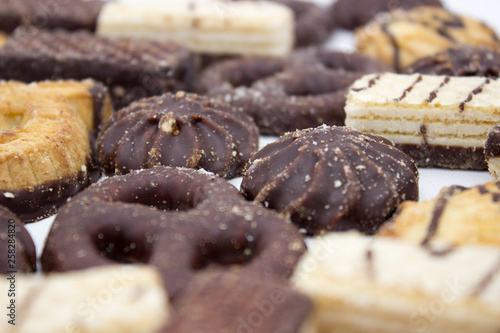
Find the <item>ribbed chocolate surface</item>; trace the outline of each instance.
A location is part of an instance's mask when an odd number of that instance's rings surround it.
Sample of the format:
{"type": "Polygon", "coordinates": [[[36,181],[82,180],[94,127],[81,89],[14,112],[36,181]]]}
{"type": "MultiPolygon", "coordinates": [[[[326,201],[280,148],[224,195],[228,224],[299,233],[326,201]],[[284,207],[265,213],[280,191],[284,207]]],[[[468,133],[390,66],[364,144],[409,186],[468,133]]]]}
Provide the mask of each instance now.
{"type": "Polygon", "coordinates": [[[185,90],[190,86],[194,68],[193,59],[190,52],[185,48],[177,45],[155,42],[124,39],[111,39],[100,37],[85,31],[69,32],[61,30],[46,31],[29,28],[17,29],[14,34],[0,50],[0,77],[4,79],[12,79],[28,82],[50,79],[79,79],[92,78],[105,84],[110,88],[113,104],[117,108],[125,106],[134,100],[170,91],[185,90]]]}
{"type": "Polygon", "coordinates": [[[169,93],[139,101],[116,113],[101,132],[98,139],[99,158],[105,173],[110,174],[116,173],[123,174],[135,169],[149,168],[157,165],[178,166],[208,170],[228,179],[239,175],[252,154],[256,151],[258,143],[258,129],[247,115],[226,104],[179,91],[176,95],[169,93]]]}
{"type": "Polygon", "coordinates": [[[18,26],[23,25],[33,25],[40,28],[49,29],[60,28],[70,30],[84,29],[94,31],[99,13],[106,1],[59,0],[2,0],[0,7],[0,30],[11,32],[18,26]]]}
{"type": "Polygon", "coordinates": [[[241,191],[248,198],[262,203],[268,207],[289,215],[294,223],[311,234],[327,230],[337,230],[356,229],[372,234],[394,211],[403,200],[418,200],[418,171],[412,160],[385,139],[379,136],[364,134],[347,128],[323,126],[315,129],[309,129],[290,133],[265,147],[253,156],[242,182],[241,191]]]}

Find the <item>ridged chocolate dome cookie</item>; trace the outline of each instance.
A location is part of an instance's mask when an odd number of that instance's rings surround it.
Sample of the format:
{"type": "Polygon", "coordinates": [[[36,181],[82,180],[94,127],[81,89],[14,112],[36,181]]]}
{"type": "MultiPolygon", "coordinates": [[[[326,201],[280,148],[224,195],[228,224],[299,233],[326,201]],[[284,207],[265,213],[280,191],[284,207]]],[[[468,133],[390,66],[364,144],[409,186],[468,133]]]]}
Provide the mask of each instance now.
{"type": "Polygon", "coordinates": [[[418,171],[413,161],[386,139],[380,136],[366,134],[344,127],[335,127],[323,126],[313,129],[308,129],[286,134],[276,141],[266,146],[253,156],[243,178],[240,190],[247,198],[261,203],[265,206],[290,216],[292,221],[299,227],[305,229],[310,235],[326,231],[357,229],[367,233],[374,233],[378,228],[396,209],[403,200],[418,200],[418,171]]]}
{"type": "Polygon", "coordinates": [[[258,129],[249,116],[224,103],[193,94],[179,92],[174,95],[169,93],[159,96],[140,100],[114,114],[100,133],[98,140],[99,159],[105,174],[125,174],[132,170],[148,168],[159,165],[185,167],[210,171],[225,178],[232,178],[241,174],[243,168],[252,154],[256,151],[258,144],[258,129]]]}
{"type": "Polygon", "coordinates": [[[356,47],[359,52],[383,61],[392,66],[398,71],[403,71],[410,65],[421,58],[433,55],[448,48],[466,45],[478,46],[482,45],[493,50],[499,50],[499,39],[494,30],[482,23],[470,18],[453,14],[439,7],[421,6],[408,11],[398,10],[392,11],[388,17],[385,13],[379,14],[385,16],[376,16],[370,23],[356,31],[356,47]]]}

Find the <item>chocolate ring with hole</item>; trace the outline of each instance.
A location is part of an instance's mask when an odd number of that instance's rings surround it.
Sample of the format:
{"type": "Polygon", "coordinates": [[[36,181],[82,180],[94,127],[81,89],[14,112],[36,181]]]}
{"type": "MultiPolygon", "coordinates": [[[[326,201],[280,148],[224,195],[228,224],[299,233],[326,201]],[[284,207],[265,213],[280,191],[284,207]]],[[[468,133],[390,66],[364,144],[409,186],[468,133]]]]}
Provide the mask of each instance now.
{"type": "Polygon", "coordinates": [[[163,276],[165,287],[170,297],[174,301],[181,296],[187,284],[196,273],[203,270],[236,270],[253,274],[257,279],[268,278],[283,281],[289,277],[297,261],[305,250],[302,236],[286,219],[258,205],[246,201],[231,184],[213,174],[200,170],[160,166],[106,179],[90,187],[72,199],[59,213],[49,233],[41,259],[43,271],[64,271],[82,269],[119,262],[124,263],[146,263],[156,266],[163,276]]]}
{"type": "Polygon", "coordinates": [[[235,59],[220,62],[204,70],[198,80],[197,87],[198,91],[228,103],[244,111],[252,117],[257,124],[261,134],[281,135],[285,132],[323,125],[343,125],[345,120],[344,105],[348,87],[365,73],[384,72],[389,70],[388,66],[378,61],[356,53],[335,52],[319,48],[310,48],[296,51],[286,58],[280,59],[235,59]]]}
{"type": "Polygon", "coordinates": [[[140,100],[117,112],[101,131],[98,138],[99,159],[105,174],[125,174],[132,170],[143,169],[160,165],[186,167],[211,171],[224,178],[233,178],[241,174],[244,167],[251,155],[258,149],[258,129],[249,116],[229,105],[200,96],[179,91],[175,94],[167,93],[163,95],[140,100]]]}
{"type": "Polygon", "coordinates": [[[0,274],[8,275],[12,273],[24,273],[36,271],[36,257],[35,246],[29,232],[26,230],[19,217],[4,206],[0,206],[0,247],[2,255],[0,258],[0,274]]]}

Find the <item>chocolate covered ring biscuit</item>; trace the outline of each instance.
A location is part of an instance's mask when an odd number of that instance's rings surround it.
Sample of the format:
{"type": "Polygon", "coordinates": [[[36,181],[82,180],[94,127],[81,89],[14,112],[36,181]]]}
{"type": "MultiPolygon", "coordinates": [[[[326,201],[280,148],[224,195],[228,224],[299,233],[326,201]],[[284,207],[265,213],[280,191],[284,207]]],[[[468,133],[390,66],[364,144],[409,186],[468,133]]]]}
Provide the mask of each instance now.
{"type": "Polygon", "coordinates": [[[240,271],[244,274],[251,274],[257,279],[268,279],[282,282],[290,276],[297,260],[306,249],[301,235],[287,220],[262,207],[245,201],[231,184],[213,174],[198,170],[162,166],[140,171],[134,171],[126,175],[108,178],[92,186],[71,200],[58,214],[48,236],[41,260],[43,271],[62,271],[82,269],[95,266],[107,265],[114,262],[131,263],[146,263],[156,266],[162,274],[165,287],[170,298],[175,301],[183,294],[188,283],[198,272],[206,270],[227,270],[240,271]]]}

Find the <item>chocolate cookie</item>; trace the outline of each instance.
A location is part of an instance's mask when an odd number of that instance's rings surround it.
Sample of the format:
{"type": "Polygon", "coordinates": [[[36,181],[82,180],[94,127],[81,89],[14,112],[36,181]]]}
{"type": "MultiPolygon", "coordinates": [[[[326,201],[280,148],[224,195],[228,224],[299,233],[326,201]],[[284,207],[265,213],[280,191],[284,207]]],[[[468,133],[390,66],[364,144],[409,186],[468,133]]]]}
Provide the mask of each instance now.
{"type": "Polygon", "coordinates": [[[23,28],[16,30],[4,46],[0,48],[0,78],[17,80],[28,82],[50,79],[81,79],[92,78],[108,86],[111,94],[113,104],[116,109],[123,107],[138,99],[171,91],[184,90],[190,88],[194,73],[194,64],[192,55],[187,49],[178,45],[126,39],[111,39],[97,36],[87,31],[70,32],[61,30],[47,31],[30,28],[23,28]]]}
{"type": "Polygon", "coordinates": [[[254,200],[289,217],[297,226],[306,230],[307,234],[316,234],[327,231],[354,229],[373,234],[377,229],[396,209],[403,200],[418,200],[418,171],[412,160],[384,137],[366,134],[348,128],[324,126],[286,134],[276,141],[267,145],[253,156],[243,178],[240,191],[250,200],[254,200]]]}
{"type": "Polygon", "coordinates": [[[431,6],[442,7],[441,0],[359,0],[337,0],[330,6],[334,24],[342,28],[353,30],[356,28],[364,25],[370,21],[380,12],[389,12],[393,10],[400,9],[406,10],[420,6],[431,6]]]}

